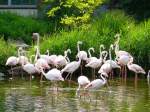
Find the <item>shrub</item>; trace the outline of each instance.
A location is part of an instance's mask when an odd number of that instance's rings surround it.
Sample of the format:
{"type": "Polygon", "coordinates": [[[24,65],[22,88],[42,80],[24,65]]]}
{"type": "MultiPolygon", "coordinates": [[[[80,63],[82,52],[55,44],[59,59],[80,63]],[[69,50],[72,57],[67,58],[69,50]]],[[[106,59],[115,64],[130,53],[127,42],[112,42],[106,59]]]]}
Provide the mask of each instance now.
{"type": "Polygon", "coordinates": [[[44,21],[31,18],[27,17],[22,17],[14,14],[8,13],[0,13],[0,27],[1,25],[0,31],[0,35],[3,36],[4,36],[5,40],[10,39],[18,40],[22,40],[29,44],[31,43],[31,36],[33,32],[38,32],[42,35],[47,34],[50,32],[52,32],[53,28],[52,29],[52,24],[49,23],[44,21]]]}

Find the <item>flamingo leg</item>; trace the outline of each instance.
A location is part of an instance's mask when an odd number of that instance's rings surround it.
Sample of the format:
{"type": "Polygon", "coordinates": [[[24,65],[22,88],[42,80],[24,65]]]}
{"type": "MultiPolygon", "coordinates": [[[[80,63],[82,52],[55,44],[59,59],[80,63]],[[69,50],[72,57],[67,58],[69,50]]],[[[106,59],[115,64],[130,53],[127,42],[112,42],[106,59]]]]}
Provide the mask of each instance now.
{"type": "Polygon", "coordinates": [[[72,72],[70,75],[70,82],[72,77],[72,72]]]}
{"type": "Polygon", "coordinates": [[[12,79],[13,77],[13,72],[12,67],[11,65],[11,69],[12,79]]]}
{"type": "Polygon", "coordinates": [[[127,67],[125,65],[125,78],[127,78],[127,67]]]}
{"type": "Polygon", "coordinates": [[[135,73],[135,88],[137,88],[137,80],[138,78],[137,73],[135,73]]]}
{"type": "Polygon", "coordinates": [[[30,73],[30,82],[32,79],[32,75],[30,73]]]}
{"type": "Polygon", "coordinates": [[[94,71],[93,75],[93,79],[95,79],[95,68],[94,70],[93,73],[94,71]]]}
{"type": "Polygon", "coordinates": [[[81,67],[80,65],[81,69],[81,75],[83,75],[83,71],[82,73],[83,69],[82,62],[81,60],[81,67]]]}
{"type": "Polygon", "coordinates": [[[70,73],[68,73],[65,78],[66,81],[70,73]]]}
{"type": "Polygon", "coordinates": [[[43,76],[43,74],[41,74],[40,82],[42,82],[43,76]]]}
{"type": "Polygon", "coordinates": [[[114,76],[114,71],[112,69],[112,80],[114,76]]]}

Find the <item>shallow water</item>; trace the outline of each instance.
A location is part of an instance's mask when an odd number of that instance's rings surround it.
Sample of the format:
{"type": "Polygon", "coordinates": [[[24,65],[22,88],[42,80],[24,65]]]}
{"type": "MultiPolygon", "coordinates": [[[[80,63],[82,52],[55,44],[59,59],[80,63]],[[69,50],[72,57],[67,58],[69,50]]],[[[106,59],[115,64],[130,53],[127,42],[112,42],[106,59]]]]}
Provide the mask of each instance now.
{"type": "MultiPolygon", "coordinates": [[[[75,96],[77,85],[75,82],[71,82],[70,86],[72,86],[69,88],[68,82],[60,82],[58,85],[58,90],[57,92],[55,87],[54,89],[51,84],[47,81],[40,83],[38,79],[34,79],[30,82],[28,79],[24,79],[16,78],[12,80],[6,80],[0,81],[0,112],[101,112],[150,112],[150,87],[146,79],[139,79],[137,83],[138,84],[134,83],[134,79],[129,79],[128,78],[126,82],[119,79],[114,79],[110,81],[109,80],[110,90],[105,86],[100,89],[96,91],[90,91],[88,96],[83,97],[79,98],[75,96]]],[[[82,95],[82,90],[81,93],[82,95]]]]}

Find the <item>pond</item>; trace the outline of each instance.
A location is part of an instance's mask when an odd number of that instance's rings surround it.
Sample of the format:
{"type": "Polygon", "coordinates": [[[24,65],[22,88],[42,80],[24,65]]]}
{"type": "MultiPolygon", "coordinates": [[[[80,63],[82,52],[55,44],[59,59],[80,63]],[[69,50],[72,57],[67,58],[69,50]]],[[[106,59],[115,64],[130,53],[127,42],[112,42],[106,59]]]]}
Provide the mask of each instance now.
{"type": "Polygon", "coordinates": [[[89,91],[90,98],[89,96],[78,98],[75,93],[76,93],[77,83],[75,82],[71,82],[70,87],[69,86],[67,81],[58,83],[58,91],[54,90],[49,81],[45,81],[41,83],[36,79],[32,79],[34,80],[30,81],[26,78],[22,79],[19,77],[15,77],[15,79],[11,80],[4,80],[0,81],[0,112],[101,112],[150,112],[150,87],[148,84],[147,79],[143,78],[138,80],[137,84],[135,83],[133,78],[129,78],[125,81],[118,78],[112,79],[114,80],[109,80],[109,90],[106,85],[100,89],[96,91],[89,91]]]}

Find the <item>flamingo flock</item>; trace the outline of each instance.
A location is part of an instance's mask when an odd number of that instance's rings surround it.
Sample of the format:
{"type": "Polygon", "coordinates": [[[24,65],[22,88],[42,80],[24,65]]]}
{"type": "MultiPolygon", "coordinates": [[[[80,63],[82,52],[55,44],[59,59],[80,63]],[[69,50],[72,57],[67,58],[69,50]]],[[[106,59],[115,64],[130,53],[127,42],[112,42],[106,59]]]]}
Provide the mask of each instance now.
{"type": "MultiPolygon", "coordinates": [[[[35,74],[41,74],[40,82],[41,81],[43,80],[44,75],[47,80],[54,81],[61,81],[68,80],[68,76],[70,81],[72,78],[73,73],[81,67],[81,74],[78,78],[78,83],[77,94],[78,94],[81,88],[85,89],[98,89],[100,88],[107,83],[107,77],[113,77],[113,69],[117,69],[116,68],[120,70],[120,76],[123,77],[127,77],[127,67],[130,71],[135,72],[135,79],[137,79],[137,74],[142,73],[140,74],[144,74],[146,73],[142,67],[138,65],[133,63],[134,59],[132,55],[126,51],[121,50],[119,49],[119,45],[120,35],[118,34],[114,35],[117,39],[114,44],[111,44],[108,51],[105,50],[105,45],[101,44],[99,49],[100,53],[99,54],[99,58],[95,57],[91,55],[91,50],[94,54],[95,51],[93,47],[89,48],[88,53],[84,50],[80,50],[80,45],[83,45],[82,41],[78,41],[77,44],[77,52],[78,50],[76,57],[79,61],[70,61],[69,57],[68,56],[71,52],[70,48],[65,51],[64,50],[64,55],[57,55],[53,54],[51,55],[49,54],[49,50],[46,50],[47,54],[41,54],[40,51],[40,45],[39,43],[40,37],[38,33],[33,33],[33,36],[34,40],[37,40],[36,46],[34,47],[35,51],[35,55],[30,56],[28,59],[25,53],[24,54],[25,50],[24,49],[20,47],[18,50],[18,56],[12,56],[8,58],[6,62],[6,66],[10,66],[11,67],[12,75],[13,73],[12,67],[20,65],[22,69],[30,75],[30,80],[32,80],[32,75],[35,74]],[[83,68],[91,68],[92,70],[92,81],[89,80],[88,77],[83,75],[83,68]],[[112,58],[112,54],[114,50],[115,56],[116,56],[114,60],[112,58]],[[63,74],[64,72],[68,73],[64,78],[63,74]],[[32,61],[32,57],[34,57],[34,61],[32,61]],[[85,62],[86,64],[82,63],[85,62]],[[47,73],[45,72],[48,71],[47,73]]],[[[13,79],[13,74],[12,77],[13,79]]]]}

